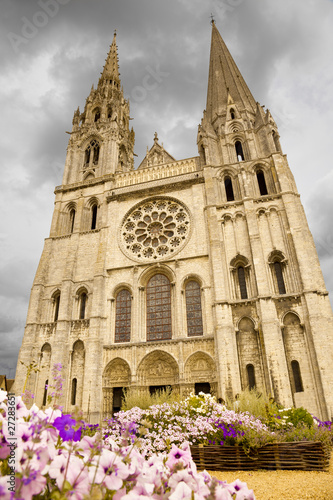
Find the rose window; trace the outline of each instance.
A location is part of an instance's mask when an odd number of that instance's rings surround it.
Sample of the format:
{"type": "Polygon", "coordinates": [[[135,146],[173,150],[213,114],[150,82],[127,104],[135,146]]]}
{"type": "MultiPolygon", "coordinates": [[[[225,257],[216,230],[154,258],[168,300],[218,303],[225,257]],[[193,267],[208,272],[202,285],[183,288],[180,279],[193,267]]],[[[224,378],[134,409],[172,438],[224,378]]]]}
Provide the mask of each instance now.
{"type": "Polygon", "coordinates": [[[145,261],[146,259],[155,260],[170,257],[179,251],[185,244],[188,238],[190,231],[190,217],[187,208],[182,204],[176,200],[163,198],[145,202],[135,206],[124,218],[121,228],[121,244],[123,248],[128,255],[136,260],[145,261]]]}

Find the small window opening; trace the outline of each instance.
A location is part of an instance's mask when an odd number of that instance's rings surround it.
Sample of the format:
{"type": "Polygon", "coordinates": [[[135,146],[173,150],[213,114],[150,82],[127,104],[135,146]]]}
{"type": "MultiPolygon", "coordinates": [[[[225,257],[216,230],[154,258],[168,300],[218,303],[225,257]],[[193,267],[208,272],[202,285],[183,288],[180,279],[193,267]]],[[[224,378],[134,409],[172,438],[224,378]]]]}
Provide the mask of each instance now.
{"type": "Polygon", "coordinates": [[[277,282],[278,288],[280,294],[285,294],[286,292],[286,290],[283,275],[281,263],[277,261],[278,262],[274,262],[274,269],[277,282]]]}
{"type": "MultiPolygon", "coordinates": [[[[111,119],[112,115],[112,108],[108,108],[108,119],[111,119]]],[[[110,82],[111,84],[111,81],[110,82]]]]}
{"type": "Polygon", "coordinates": [[[84,292],[83,292],[80,297],[80,308],[79,319],[84,319],[85,317],[87,297],[87,294],[84,292]]]}
{"type": "Polygon", "coordinates": [[[96,229],[97,215],[97,205],[93,205],[92,210],[92,217],[91,226],[91,230],[95,230],[96,229]]]}
{"type": "Polygon", "coordinates": [[[244,155],[242,145],[240,141],[237,141],[235,144],[235,146],[237,158],[238,161],[244,161],[244,155]]]}
{"type": "Polygon", "coordinates": [[[75,209],[71,209],[70,214],[70,233],[73,233],[74,229],[75,217],[75,209]]]}
{"type": "Polygon", "coordinates": [[[94,121],[97,122],[100,120],[100,112],[98,109],[95,114],[94,121]]]}
{"type": "Polygon", "coordinates": [[[239,287],[240,291],[241,299],[247,299],[248,297],[246,282],[245,275],[245,270],[243,266],[239,266],[237,270],[238,275],[239,287]]]}
{"type": "Polygon", "coordinates": [[[235,114],[233,109],[230,110],[230,115],[232,120],[235,119],[235,114]]]}
{"type": "Polygon", "coordinates": [[[58,319],[59,312],[60,298],[60,294],[59,294],[55,297],[54,302],[54,321],[55,323],[58,319]]]}
{"type": "Polygon", "coordinates": [[[234,193],[233,188],[232,181],[230,177],[226,177],[224,181],[225,189],[226,193],[227,201],[234,201],[234,193]]]}
{"type": "Polygon", "coordinates": [[[264,174],[262,170],[259,170],[257,173],[257,179],[260,192],[261,196],[269,194],[268,193],[265,178],[264,174]]]}
{"type": "Polygon", "coordinates": [[[74,405],[76,404],[76,400],[77,386],[77,379],[75,378],[73,378],[72,383],[71,400],[71,404],[74,405]]]}
{"type": "Polygon", "coordinates": [[[253,365],[252,364],[248,364],[246,367],[248,380],[248,385],[250,390],[255,388],[256,385],[255,380],[255,370],[253,365]]]}
{"type": "Polygon", "coordinates": [[[43,401],[42,405],[45,406],[46,406],[47,400],[47,396],[48,382],[48,378],[45,382],[44,391],[43,397],[43,401]]]}
{"type": "Polygon", "coordinates": [[[302,392],[304,391],[302,381],[300,369],[298,361],[294,360],[291,363],[292,370],[294,382],[295,390],[295,392],[302,392]]]}

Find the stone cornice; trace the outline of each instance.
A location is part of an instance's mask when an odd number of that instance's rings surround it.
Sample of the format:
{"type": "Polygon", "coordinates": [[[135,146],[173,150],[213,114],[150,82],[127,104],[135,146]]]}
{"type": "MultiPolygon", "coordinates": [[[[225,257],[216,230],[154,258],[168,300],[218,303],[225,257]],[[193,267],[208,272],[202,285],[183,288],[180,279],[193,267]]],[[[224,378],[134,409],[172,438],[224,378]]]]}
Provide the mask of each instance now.
{"type": "Polygon", "coordinates": [[[109,350],[116,350],[131,349],[134,347],[142,347],[152,349],[163,347],[161,346],[166,347],[172,345],[181,343],[190,344],[210,343],[214,342],[214,336],[210,335],[209,336],[195,337],[182,337],[174,339],[158,341],[130,342],[126,343],[122,343],[103,345],[103,348],[109,350]]]}

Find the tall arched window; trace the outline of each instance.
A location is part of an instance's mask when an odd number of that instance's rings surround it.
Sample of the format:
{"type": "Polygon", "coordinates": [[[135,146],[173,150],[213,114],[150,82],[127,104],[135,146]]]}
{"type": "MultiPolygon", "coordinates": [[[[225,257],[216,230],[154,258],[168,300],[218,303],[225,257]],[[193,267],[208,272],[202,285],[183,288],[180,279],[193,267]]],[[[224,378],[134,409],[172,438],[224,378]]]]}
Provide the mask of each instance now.
{"type": "Polygon", "coordinates": [[[92,167],[97,165],[99,160],[100,147],[99,142],[95,139],[93,139],[89,144],[86,149],[85,152],[84,164],[84,168],[92,167]]]}
{"type": "Polygon", "coordinates": [[[149,281],[147,285],[147,341],[171,339],[172,335],[171,312],[171,285],[169,280],[164,274],[155,274],[149,281]]]}
{"type": "Polygon", "coordinates": [[[187,320],[187,332],[188,336],[194,336],[203,334],[202,312],[201,301],[201,292],[199,283],[193,280],[191,280],[186,284],[185,291],[186,306],[187,320]]]}
{"type": "Polygon", "coordinates": [[[55,323],[58,319],[59,312],[60,300],[60,292],[59,292],[55,294],[54,299],[54,316],[53,320],[55,323]]]}
{"type": "Polygon", "coordinates": [[[45,406],[46,406],[47,400],[47,394],[48,384],[48,380],[45,381],[44,390],[43,397],[43,401],[42,405],[45,406]]]}
{"type": "Polygon", "coordinates": [[[80,295],[79,300],[79,319],[83,319],[85,318],[86,310],[87,296],[86,292],[82,292],[80,295]]]}
{"type": "Polygon", "coordinates": [[[131,295],[129,291],[124,289],[117,294],[116,301],[116,309],[115,332],[115,342],[130,342],[131,326],[131,295]]]}
{"type": "Polygon", "coordinates": [[[293,379],[295,388],[295,392],[302,392],[304,391],[302,381],[299,364],[298,361],[294,360],[292,361],[291,362],[292,371],[293,375],[293,379]]]}
{"type": "Polygon", "coordinates": [[[236,154],[238,162],[239,161],[244,161],[244,155],[243,151],[242,144],[240,141],[236,141],[235,146],[236,154]]]}
{"type": "Polygon", "coordinates": [[[76,404],[76,400],[77,384],[77,379],[75,378],[73,378],[72,381],[71,399],[71,405],[75,405],[76,404]]]}
{"type": "Polygon", "coordinates": [[[74,229],[75,217],[75,213],[76,213],[74,208],[73,207],[70,211],[70,216],[69,214],[70,220],[70,233],[73,233],[74,229]]]}
{"type": "Polygon", "coordinates": [[[94,116],[94,122],[98,122],[100,119],[100,112],[99,108],[97,108],[94,113],[95,113],[94,116]]]}
{"type": "Polygon", "coordinates": [[[228,175],[226,178],[225,176],[224,182],[226,194],[227,201],[234,201],[235,198],[234,195],[233,187],[231,178],[228,175]]]}
{"type": "Polygon", "coordinates": [[[91,211],[92,216],[91,221],[91,230],[95,230],[96,229],[97,219],[97,214],[98,208],[96,204],[94,204],[91,211]]]}
{"type": "Polygon", "coordinates": [[[248,382],[248,386],[250,390],[255,388],[256,384],[255,379],[255,370],[253,364],[248,364],[246,367],[248,382]]]}
{"type": "Polygon", "coordinates": [[[230,116],[232,120],[235,119],[235,113],[233,108],[231,108],[230,111],[230,116]]]}
{"type": "Polygon", "coordinates": [[[274,270],[277,284],[278,288],[280,294],[286,294],[286,290],[283,276],[282,267],[281,263],[277,261],[275,262],[274,263],[274,270]]]}
{"type": "Polygon", "coordinates": [[[245,270],[243,266],[239,266],[237,269],[238,280],[241,299],[247,299],[248,297],[246,282],[245,274],[245,270]]]}
{"type": "Polygon", "coordinates": [[[256,176],[257,174],[257,179],[260,193],[263,197],[263,195],[267,195],[268,193],[267,187],[264,174],[262,170],[258,170],[256,176]]]}

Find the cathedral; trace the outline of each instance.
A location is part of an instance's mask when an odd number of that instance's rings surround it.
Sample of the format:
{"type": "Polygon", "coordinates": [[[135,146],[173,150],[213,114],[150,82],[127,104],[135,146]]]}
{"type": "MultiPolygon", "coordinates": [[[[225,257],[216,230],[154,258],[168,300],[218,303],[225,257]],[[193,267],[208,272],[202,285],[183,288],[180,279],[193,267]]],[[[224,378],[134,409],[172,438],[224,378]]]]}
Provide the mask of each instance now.
{"type": "Polygon", "coordinates": [[[65,412],[79,407],[90,422],[99,422],[120,408],[125,387],[143,393],[168,386],[184,395],[192,392],[210,392],[218,398],[233,397],[247,386],[272,394],[277,401],[287,406],[303,406],[323,420],[333,417],[333,328],[332,313],[317,254],[291,170],[281,148],[278,129],[272,115],[256,102],[213,21],[206,109],[199,125],[197,138],[198,156],[179,160],[168,153],[156,134],[138,168],[134,169],[134,131],[129,126],[129,101],[125,99],[120,79],[115,34],[96,89],[92,87],[83,111],[75,110],[68,146],[62,184],[55,188],[55,205],[49,236],[46,240],[32,288],[24,336],[16,372],[15,389],[18,395],[23,388],[29,363],[36,362],[39,370],[30,374],[27,388],[33,392],[37,406],[45,406],[53,365],[61,362],[64,381],[62,402],[65,412]]]}

